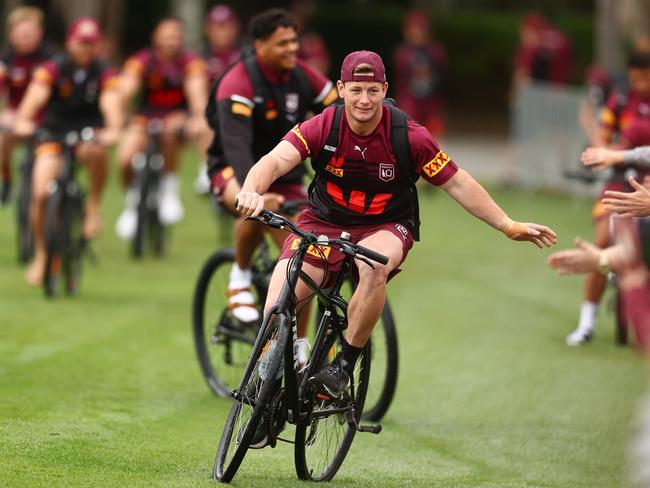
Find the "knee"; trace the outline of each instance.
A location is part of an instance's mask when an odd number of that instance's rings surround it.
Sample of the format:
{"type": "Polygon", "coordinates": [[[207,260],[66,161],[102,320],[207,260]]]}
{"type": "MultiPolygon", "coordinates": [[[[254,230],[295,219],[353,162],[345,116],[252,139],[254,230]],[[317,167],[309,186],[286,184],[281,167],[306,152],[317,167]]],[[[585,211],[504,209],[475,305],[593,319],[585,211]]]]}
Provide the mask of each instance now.
{"type": "Polygon", "coordinates": [[[388,277],[393,268],[390,265],[390,261],[387,265],[383,265],[373,262],[374,269],[362,262],[358,262],[357,265],[359,273],[359,285],[375,288],[378,287],[383,287],[387,283],[388,277]]]}

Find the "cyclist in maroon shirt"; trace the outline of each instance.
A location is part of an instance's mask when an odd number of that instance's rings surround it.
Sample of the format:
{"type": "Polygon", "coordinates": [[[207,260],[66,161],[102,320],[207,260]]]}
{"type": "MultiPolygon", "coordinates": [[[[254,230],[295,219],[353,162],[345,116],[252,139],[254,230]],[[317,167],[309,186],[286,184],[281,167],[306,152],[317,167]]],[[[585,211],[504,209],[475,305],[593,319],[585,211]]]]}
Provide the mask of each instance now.
{"type": "Polygon", "coordinates": [[[195,142],[203,149],[209,144],[211,133],[204,120],[203,113],[207,99],[208,85],[205,61],[198,55],[184,48],[184,29],[180,19],[168,18],[159,22],[152,35],[152,47],[141,50],[125,62],[121,75],[121,89],[127,103],[132,102],[140,92],[139,105],[121,141],[118,151],[122,180],[127,189],[125,207],[116,224],[116,231],[119,237],[125,240],[132,239],[136,232],[138,189],[133,187],[131,162],[135,154],[144,150],[148,141],[147,124],[150,119],[162,120],[161,149],[165,160],[159,195],[159,218],[164,225],[174,224],[182,219],[184,212],[180,199],[177,172],[179,161],[180,135],[195,142]]]}
{"type": "MultiPolygon", "coordinates": [[[[0,98],[6,96],[6,106],[0,114],[0,128],[7,129],[12,127],[15,117],[16,110],[24,95],[35,68],[54,54],[54,50],[50,46],[43,42],[43,15],[41,10],[35,7],[17,7],[8,15],[6,24],[9,44],[0,54],[0,98]]],[[[6,203],[9,197],[11,185],[11,166],[10,161],[14,140],[11,134],[3,130],[0,134],[0,162],[2,174],[2,187],[0,191],[0,204],[6,203]]]]}
{"type": "Polygon", "coordinates": [[[26,271],[26,281],[33,286],[41,284],[45,272],[46,252],[44,233],[44,208],[50,182],[57,177],[62,165],[60,140],[69,131],[79,131],[85,128],[101,128],[95,141],[81,142],[75,147],[76,158],[87,167],[89,179],[89,192],[82,232],[87,239],[95,237],[101,229],[101,199],[106,180],[108,165],[107,147],[117,141],[122,123],[121,100],[118,87],[117,72],[98,57],[102,38],[100,26],[94,18],[80,17],[69,27],[66,45],[66,52],[56,56],[36,69],[31,82],[17,112],[14,130],[18,136],[33,134],[38,113],[43,109],[43,119],[38,132],[32,183],[32,199],[30,213],[35,249],[34,259],[26,271]]]}
{"type": "MultiPolygon", "coordinates": [[[[213,100],[216,112],[211,123],[215,130],[215,137],[208,153],[213,192],[221,205],[232,212],[236,195],[254,163],[276,145],[278,140],[297,123],[304,120],[309,112],[319,113],[337,98],[332,82],[297,57],[299,48],[295,20],[283,9],[270,9],[255,16],[250,23],[251,36],[254,40],[255,54],[247,56],[228,71],[219,83],[213,100]]],[[[229,304],[235,317],[242,322],[253,322],[259,319],[251,288],[252,273],[250,266],[252,255],[264,236],[259,226],[240,218],[235,225],[235,260],[229,282],[229,304]]],[[[267,195],[268,201],[294,200],[307,199],[302,179],[306,171],[303,166],[298,166],[274,184],[267,195]]],[[[279,245],[285,239],[281,234],[279,245]]]]}
{"type": "MultiPolygon", "coordinates": [[[[339,96],[345,101],[337,147],[323,146],[332,124],[334,108],[329,108],[313,118],[294,127],[272,151],[261,158],[249,173],[237,197],[239,211],[244,215],[257,215],[264,207],[263,195],[274,181],[298,165],[307,155],[317,161],[321,151],[334,149],[334,154],[324,169],[317,171],[309,207],[299,216],[297,224],[304,229],[336,238],[343,228],[350,233],[352,241],[389,257],[388,265],[357,266],[358,284],[348,307],[348,328],[341,353],[312,379],[324,394],[339,398],[350,385],[350,374],[384,307],[386,283],[405,259],[418,231],[414,211],[417,195],[406,191],[408,175],[401,174],[395,158],[388,129],[392,113],[382,105],[388,88],[383,62],[378,54],[368,51],[357,51],[348,55],[343,62],[337,87],[339,96]]],[[[430,183],[441,187],[470,213],[515,240],[532,242],[539,247],[549,247],[557,241],[555,233],[546,226],[514,222],[492,199],[483,187],[441,150],[425,128],[413,122],[407,124],[412,170],[430,183]]],[[[286,268],[295,236],[288,236],[271,280],[265,306],[267,312],[273,306],[286,279],[286,268]]],[[[340,254],[329,248],[324,257],[308,255],[303,270],[319,284],[324,276],[323,259],[327,259],[330,270],[335,269],[341,258],[340,254]]],[[[296,300],[305,299],[310,291],[303,283],[296,287],[296,300]]],[[[260,429],[251,443],[260,448],[264,445],[265,429],[260,429]]]]}

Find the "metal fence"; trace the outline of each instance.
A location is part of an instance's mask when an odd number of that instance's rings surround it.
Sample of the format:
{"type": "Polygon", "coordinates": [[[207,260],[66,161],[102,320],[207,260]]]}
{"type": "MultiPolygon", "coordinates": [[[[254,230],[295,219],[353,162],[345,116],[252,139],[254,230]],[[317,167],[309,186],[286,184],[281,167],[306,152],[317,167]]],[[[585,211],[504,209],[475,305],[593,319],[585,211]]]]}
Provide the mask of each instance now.
{"type": "Polygon", "coordinates": [[[591,194],[595,191],[594,187],[567,177],[567,173],[574,173],[580,170],[579,156],[587,144],[586,136],[579,122],[580,109],[586,98],[585,89],[540,83],[534,83],[521,90],[512,106],[510,136],[511,155],[506,174],[507,179],[516,184],[532,188],[544,188],[583,194],[591,194]]]}

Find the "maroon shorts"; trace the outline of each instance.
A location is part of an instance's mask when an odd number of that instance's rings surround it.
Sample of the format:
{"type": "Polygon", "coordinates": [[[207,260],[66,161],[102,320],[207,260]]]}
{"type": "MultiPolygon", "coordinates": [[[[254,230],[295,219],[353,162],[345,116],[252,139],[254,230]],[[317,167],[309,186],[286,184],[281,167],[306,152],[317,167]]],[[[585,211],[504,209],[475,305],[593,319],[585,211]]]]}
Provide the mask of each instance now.
{"type": "MultiPolygon", "coordinates": [[[[318,235],[325,235],[331,238],[338,238],[344,230],[349,233],[351,242],[356,243],[382,230],[388,231],[400,239],[403,249],[402,258],[398,266],[403,263],[414,242],[411,231],[405,226],[399,223],[384,223],[355,226],[337,226],[318,218],[308,209],[301,212],[296,223],[299,229],[312,232],[318,235]]],[[[325,266],[326,261],[328,270],[332,275],[340,270],[345,255],[338,249],[328,247],[322,250],[322,254],[316,250],[309,249],[305,256],[305,262],[321,268],[325,266]]],[[[300,239],[297,235],[291,234],[285,241],[279,259],[289,258],[294,254],[300,239]]],[[[389,280],[401,270],[397,267],[389,276],[389,280]]],[[[358,271],[354,265],[352,271],[354,278],[358,278],[358,271]]]]}
{"type": "MultiPolygon", "coordinates": [[[[216,200],[220,207],[233,216],[238,216],[237,212],[233,209],[228,207],[224,202],[223,193],[229,181],[235,177],[234,171],[231,166],[227,166],[214,172],[211,178],[211,188],[216,200]]],[[[276,193],[284,196],[286,201],[297,200],[307,200],[308,196],[303,184],[299,182],[293,183],[276,183],[272,184],[268,190],[269,193],[276,193]]]]}

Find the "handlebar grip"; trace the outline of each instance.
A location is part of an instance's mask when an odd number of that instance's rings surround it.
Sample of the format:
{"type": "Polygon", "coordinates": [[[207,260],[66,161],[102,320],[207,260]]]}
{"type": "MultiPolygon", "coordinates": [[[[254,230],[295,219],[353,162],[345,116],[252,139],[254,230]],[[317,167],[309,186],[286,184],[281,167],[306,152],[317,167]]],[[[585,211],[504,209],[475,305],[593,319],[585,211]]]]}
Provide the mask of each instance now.
{"type": "Polygon", "coordinates": [[[362,255],[374,261],[383,265],[387,265],[389,258],[381,254],[370,249],[366,248],[362,246],[357,246],[357,253],[362,255]]]}

